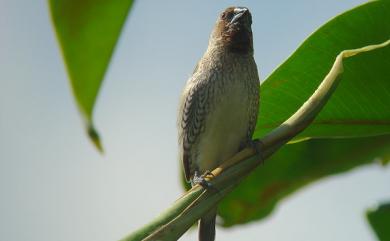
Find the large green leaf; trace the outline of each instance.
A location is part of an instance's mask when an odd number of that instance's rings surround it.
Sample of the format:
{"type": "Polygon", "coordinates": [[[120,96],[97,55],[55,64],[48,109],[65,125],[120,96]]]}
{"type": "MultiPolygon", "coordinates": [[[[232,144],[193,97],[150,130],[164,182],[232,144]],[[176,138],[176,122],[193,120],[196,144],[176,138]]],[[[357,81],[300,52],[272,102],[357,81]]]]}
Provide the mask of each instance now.
{"type": "MultiPolygon", "coordinates": [[[[269,214],[280,200],[300,188],[324,177],[349,170],[355,167],[372,162],[376,156],[388,160],[390,155],[390,46],[358,55],[345,61],[345,70],[340,83],[334,94],[311,126],[301,134],[300,138],[322,138],[286,145],[263,165],[257,169],[219,205],[219,213],[226,226],[243,223],[262,218],[269,214]],[[352,138],[334,138],[336,137],[354,137],[352,138]]],[[[390,1],[374,1],[355,8],[331,20],[308,38],[289,59],[278,68],[261,86],[261,106],[255,137],[260,137],[283,122],[300,107],[315,90],[330,69],[337,54],[346,49],[351,49],[384,42],[390,38],[390,1]]]]}
{"type": "MultiPolygon", "coordinates": [[[[374,1],[355,8],[333,19],[323,26],[307,39],[287,61],[271,74],[261,87],[261,105],[255,137],[259,137],[268,132],[283,122],[301,106],[314,91],[330,69],[337,54],[346,49],[352,49],[374,44],[382,43],[390,38],[390,1],[374,1]]],[[[390,47],[386,47],[345,60],[345,69],[341,83],[330,100],[311,126],[304,131],[298,138],[313,137],[346,137],[376,135],[390,132],[390,47]]]]}
{"type": "Polygon", "coordinates": [[[369,210],[367,213],[367,218],[368,220],[375,232],[380,241],[390,241],[390,203],[380,205],[377,209],[373,210],[369,210]]]}
{"type": "Polygon", "coordinates": [[[357,166],[371,163],[375,158],[388,159],[390,156],[390,135],[366,137],[347,139],[314,139],[293,144],[287,144],[279,151],[258,168],[239,185],[239,187],[226,197],[219,206],[219,213],[222,218],[225,226],[229,226],[239,223],[243,223],[263,218],[271,212],[279,201],[295,191],[326,176],[332,175],[347,171],[357,166]]]}
{"type": "Polygon", "coordinates": [[[61,47],[68,72],[73,92],[80,111],[85,121],[88,133],[91,139],[97,147],[101,150],[101,146],[99,138],[92,121],[93,108],[105,73],[118,38],[122,27],[133,2],[132,0],[113,0],[109,1],[103,0],[49,0],[51,13],[54,24],[61,47]]]}

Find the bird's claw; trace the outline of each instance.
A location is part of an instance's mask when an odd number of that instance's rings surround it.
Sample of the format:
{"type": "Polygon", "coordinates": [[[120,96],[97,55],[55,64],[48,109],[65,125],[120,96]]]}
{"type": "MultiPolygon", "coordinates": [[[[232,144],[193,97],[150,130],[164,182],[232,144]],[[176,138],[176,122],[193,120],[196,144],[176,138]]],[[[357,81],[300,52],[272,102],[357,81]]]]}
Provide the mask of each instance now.
{"type": "Polygon", "coordinates": [[[249,141],[249,146],[254,149],[255,149],[256,153],[257,154],[261,154],[262,152],[262,142],[260,140],[256,139],[254,140],[249,141]]]}
{"type": "Polygon", "coordinates": [[[210,171],[208,170],[204,172],[201,176],[203,178],[214,178],[215,177],[213,173],[210,171]]]}
{"type": "Polygon", "coordinates": [[[261,152],[263,152],[262,148],[263,144],[260,140],[256,139],[255,140],[251,140],[249,143],[249,146],[255,150],[256,151],[256,155],[262,156],[260,155],[264,154],[261,152]]]}
{"type": "Polygon", "coordinates": [[[206,180],[206,178],[213,177],[215,176],[211,172],[207,170],[201,175],[198,174],[198,172],[195,172],[194,176],[191,182],[193,186],[197,184],[198,184],[205,188],[210,188],[212,186],[211,183],[206,180]]]}

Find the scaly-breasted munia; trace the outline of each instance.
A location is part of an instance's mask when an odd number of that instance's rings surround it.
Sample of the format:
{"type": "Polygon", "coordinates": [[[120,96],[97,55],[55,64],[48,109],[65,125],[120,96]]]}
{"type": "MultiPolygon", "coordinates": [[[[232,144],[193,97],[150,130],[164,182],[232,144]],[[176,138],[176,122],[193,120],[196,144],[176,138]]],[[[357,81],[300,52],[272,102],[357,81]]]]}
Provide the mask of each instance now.
{"type": "MultiPolygon", "coordinates": [[[[250,144],[257,118],[259,106],[259,80],[257,68],[253,55],[253,45],[251,25],[252,21],[251,15],[248,9],[244,7],[229,7],[219,16],[211,35],[207,50],[197,65],[192,75],[187,82],[181,97],[178,121],[180,158],[184,166],[185,178],[193,184],[201,180],[202,174],[213,170],[222,162],[233,156],[242,148],[250,144]]],[[[216,207],[203,216],[199,223],[199,241],[212,241],[215,237],[215,229],[216,207]]]]}

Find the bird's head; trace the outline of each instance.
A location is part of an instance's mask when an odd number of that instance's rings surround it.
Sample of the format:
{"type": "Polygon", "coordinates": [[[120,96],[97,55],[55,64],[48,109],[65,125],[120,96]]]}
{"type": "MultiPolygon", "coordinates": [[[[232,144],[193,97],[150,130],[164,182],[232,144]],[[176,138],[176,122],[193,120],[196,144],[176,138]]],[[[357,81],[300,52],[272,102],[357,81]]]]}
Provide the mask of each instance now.
{"type": "Polygon", "coordinates": [[[230,51],[240,53],[253,53],[253,47],[252,32],[251,28],[252,20],[251,14],[247,8],[243,7],[229,7],[220,14],[217,21],[210,39],[210,44],[226,47],[230,51]]]}

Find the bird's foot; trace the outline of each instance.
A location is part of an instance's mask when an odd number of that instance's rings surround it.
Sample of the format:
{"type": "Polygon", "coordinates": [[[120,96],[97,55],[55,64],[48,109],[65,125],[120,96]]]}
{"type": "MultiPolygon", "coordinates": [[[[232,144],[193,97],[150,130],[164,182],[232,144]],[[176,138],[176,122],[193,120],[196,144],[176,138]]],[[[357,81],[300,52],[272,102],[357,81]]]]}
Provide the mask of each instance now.
{"type": "MultiPolygon", "coordinates": [[[[260,140],[256,139],[255,140],[251,140],[249,143],[249,146],[254,149],[255,149],[256,153],[256,155],[260,156],[261,158],[262,154],[262,148],[263,144],[260,140]]],[[[263,161],[262,162],[263,164],[263,161]]]]}
{"type": "Polygon", "coordinates": [[[193,186],[197,184],[198,184],[205,188],[209,188],[212,187],[211,183],[206,180],[206,178],[210,177],[214,177],[214,176],[211,171],[206,171],[201,175],[199,175],[197,171],[195,171],[194,176],[191,182],[191,183],[193,186]]]}

